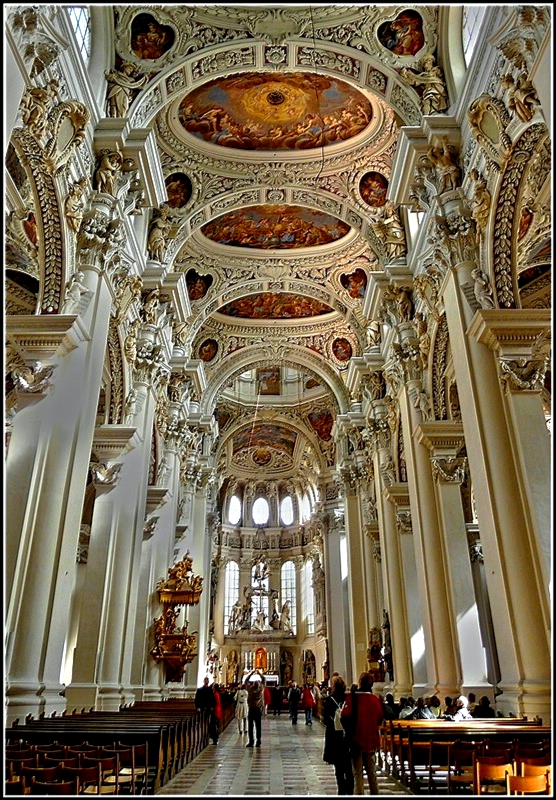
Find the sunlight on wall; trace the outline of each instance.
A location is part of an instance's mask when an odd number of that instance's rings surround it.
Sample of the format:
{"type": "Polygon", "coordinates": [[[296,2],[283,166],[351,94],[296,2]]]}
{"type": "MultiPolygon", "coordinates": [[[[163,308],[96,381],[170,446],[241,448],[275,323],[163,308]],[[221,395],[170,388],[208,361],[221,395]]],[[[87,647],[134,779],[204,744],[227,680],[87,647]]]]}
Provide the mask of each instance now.
{"type": "Polygon", "coordinates": [[[413,663],[418,662],[424,654],[425,650],[425,643],[423,627],[421,626],[417,632],[412,636],[411,641],[411,650],[413,663]]]}

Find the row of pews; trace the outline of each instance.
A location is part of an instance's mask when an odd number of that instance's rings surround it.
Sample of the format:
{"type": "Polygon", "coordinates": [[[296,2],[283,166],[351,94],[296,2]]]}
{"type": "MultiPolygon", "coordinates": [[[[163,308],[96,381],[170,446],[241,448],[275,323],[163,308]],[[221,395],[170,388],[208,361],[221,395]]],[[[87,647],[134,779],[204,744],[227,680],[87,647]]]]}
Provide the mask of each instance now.
{"type": "MultiPolygon", "coordinates": [[[[69,714],[33,717],[29,715],[22,726],[17,721],[5,729],[6,748],[11,748],[18,742],[23,746],[31,746],[56,744],[62,747],[72,746],[82,741],[102,748],[112,748],[116,743],[120,746],[140,747],[146,755],[146,767],[145,794],[154,794],[180,771],[209,744],[209,714],[196,709],[192,699],[172,699],[167,701],[139,701],[115,711],[83,710],[69,714]]],[[[223,704],[222,730],[226,727],[234,716],[234,706],[232,702],[223,704]]]]}
{"type": "MultiPolygon", "coordinates": [[[[466,748],[472,758],[472,764],[486,756],[486,760],[499,756],[500,761],[510,762],[515,773],[521,759],[549,766],[551,771],[551,758],[552,732],[550,726],[542,725],[541,721],[511,718],[498,718],[454,722],[443,720],[385,720],[380,729],[381,745],[378,756],[380,767],[414,793],[450,793],[450,777],[458,771],[458,764],[454,762],[454,753],[466,748]]],[[[470,794],[477,793],[476,778],[472,775],[467,788],[470,794]]],[[[460,790],[462,785],[455,777],[454,783],[460,790]]]]}

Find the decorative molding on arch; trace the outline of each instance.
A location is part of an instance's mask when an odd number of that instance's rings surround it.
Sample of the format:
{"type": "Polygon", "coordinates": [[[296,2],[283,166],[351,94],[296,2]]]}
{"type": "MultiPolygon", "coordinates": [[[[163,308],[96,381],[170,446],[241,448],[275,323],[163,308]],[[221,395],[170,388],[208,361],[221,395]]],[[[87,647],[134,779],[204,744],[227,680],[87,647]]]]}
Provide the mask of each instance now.
{"type": "Polygon", "coordinates": [[[248,369],[267,366],[275,365],[277,359],[285,366],[290,366],[295,369],[302,368],[327,386],[337,409],[340,414],[347,413],[350,408],[349,392],[333,367],[329,366],[323,357],[302,347],[296,346],[285,347],[281,343],[274,358],[268,353],[261,353],[260,347],[245,347],[235,353],[230,354],[221,365],[221,369],[209,380],[202,398],[200,412],[204,415],[212,415],[219,391],[224,385],[229,384],[240,374],[248,369]]]}
{"type": "Polygon", "coordinates": [[[431,395],[433,399],[433,412],[435,420],[444,420],[448,419],[448,404],[446,394],[446,383],[445,379],[449,342],[449,334],[447,322],[445,314],[440,318],[432,339],[432,386],[431,395]]]}
{"type": "Polygon", "coordinates": [[[540,147],[549,133],[544,123],[538,123],[529,127],[514,144],[503,174],[496,207],[491,259],[494,272],[494,283],[497,305],[504,308],[517,308],[519,304],[515,266],[513,262],[512,253],[516,251],[515,245],[519,223],[519,200],[524,180],[536,149],[540,147]]]}

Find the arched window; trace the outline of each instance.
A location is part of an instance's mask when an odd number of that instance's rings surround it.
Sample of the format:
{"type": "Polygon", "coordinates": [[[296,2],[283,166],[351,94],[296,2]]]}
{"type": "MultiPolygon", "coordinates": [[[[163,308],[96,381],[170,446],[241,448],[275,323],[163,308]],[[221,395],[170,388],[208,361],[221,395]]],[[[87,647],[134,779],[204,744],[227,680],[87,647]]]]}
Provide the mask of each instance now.
{"type": "Polygon", "coordinates": [[[480,27],[487,7],[478,5],[476,6],[463,6],[462,27],[462,42],[465,61],[467,66],[469,66],[478,38],[480,27]]]}
{"type": "Polygon", "coordinates": [[[303,496],[301,506],[301,523],[308,521],[310,519],[311,511],[309,499],[306,493],[303,496]]]}
{"type": "Polygon", "coordinates": [[[226,565],[225,576],[224,601],[224,634],[227,635],[229,631],[229,620],[232,608],[239,598],[239,566],[235,561],[231,561],[226,565]]]}
{"type": "Polygon", "coordinates": [[[88,65],[90,54],[90,15],[87,6],[71,6],[66,8],[77,42],[82,57],[85,64],[88,65]]]}
{"type": "Polygon", "coordinates": [[[280,516],[282,524],[287,526],[292,524],[294,520],[293,505],[291,496],[287,494],[282,500],[280,506],[280,516]]]}
{"type": "Polygon", "coordinates": [[[231,525],[236,525],[240,522],[241,516],[241,503],[240,499],[237,495],[233,495],[230,499],[228,510],[228,520],[231,525]]]}
{"type": "Polygon", "coordinates": [[[314,615],[314,601],[313,578],[313,562],[309,560],[304,564],[303,597],[303,601],[306,624],[306,634],[314,634],[315,630],[314,615]]]}
{"type": "Polygon", "coordinates": [[[295,567],[293,561],[287,561],[282,565],[281,572],[281,599],[282,607],[287,600],[289,602],[290,610],[290,623],[293,631],[295,634],[297,623],[296,600],[296,580],[295,567]]]}
{"type": "Polygon", "coordinates": [[[262,497],[258,497],[255,501],[252,508],[252,518],[255,525],[264,525],[268,522],[269,516],[269,505],[266,499],[262,497]]]}

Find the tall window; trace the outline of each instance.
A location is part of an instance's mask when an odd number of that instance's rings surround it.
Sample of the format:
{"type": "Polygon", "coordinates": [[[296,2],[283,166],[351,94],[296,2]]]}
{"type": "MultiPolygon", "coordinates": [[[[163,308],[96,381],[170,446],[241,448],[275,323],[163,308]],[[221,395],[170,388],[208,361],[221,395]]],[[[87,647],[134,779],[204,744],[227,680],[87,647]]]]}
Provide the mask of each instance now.
{"type": "Polygon", "coordinates": [[[83,59],[87,66],[90,54],[90,14],[87,6],[71,6],[67,8],[68,15],[73,28],[77,43],[83,59]]]}
{"type": "Polygon", "coordinates": [[[290,608],[290,622],[294,633],[296,633],[297,621],[296,598],[296,580],[295,567],[293,561],[287,561],[282,565],[281,572],[281,598],[282,606],[288,600],[290,608]]]}
{"type": "Polygon", "coordinates": [[[477,41],[480,28],[486,8],[485,6],[463,6],[462,29],[462,42],[465,61],[467,66],[469,66],[477,41]]]}
{"type": "Polygon", "coordinates": [[[225,576],[224,605],[224,635],[228,634],[229,630],[229,619],[232,608],[239,598],[239,565],[234,561],[230,561],[226,566],[225,576]]]}
{"type": "Polygon", "coordinates": [[[286,526],[292,524],[294,519],[293,506],[292,499],[290,495],[286,495],[282,500],[280,506],[280,516],[282,524],[286,526]]]}
{"type": "Polygon", "coordinates": [[[306,624],[306,634],[314,634],[315,630],[314,617],[314,601],[313,578],[313,564],[311,560],[307,560],[304,566],[303,595],[306,624]]]}
{"type": "Polygon", "coordinates": [[[241,503],[240,499],[237,495],[233,495],[230,500],[229,504],[228,513],[228,520],[231,525],[237,525],[241,518],[241,503]]]}
{"type": "Polygon", "coordinates": [[[264,525],[268,522],[269,516],[269,505],[266,499],[262,497],[258,497],[255,501],[252,508],[252,518],[255,525],[264,525]]]}
{"type": "Polygon", "coordinates": [[[301,523],[308,521],[310,519],[311,511],[309,499],[306,493],[303,496],[301,506],[301,523]]]}

